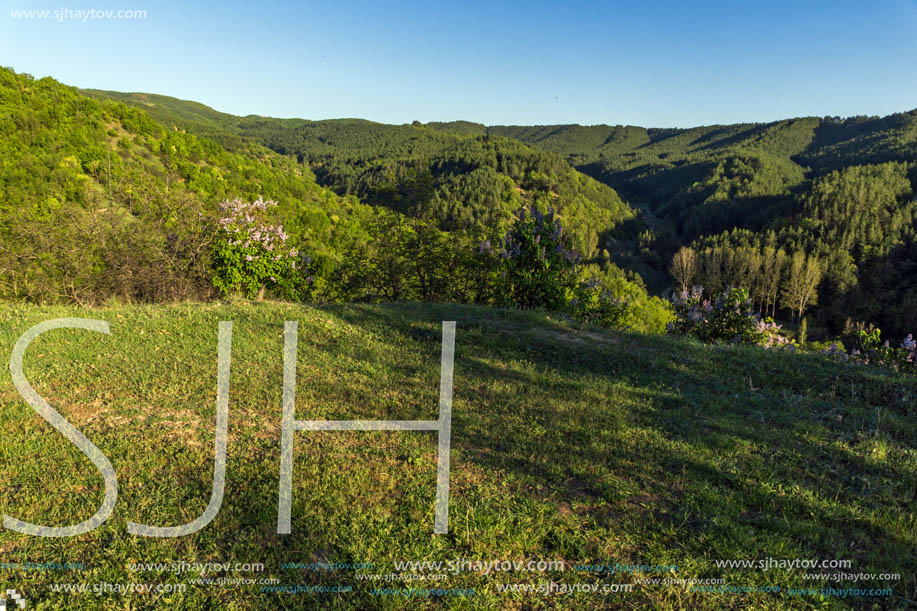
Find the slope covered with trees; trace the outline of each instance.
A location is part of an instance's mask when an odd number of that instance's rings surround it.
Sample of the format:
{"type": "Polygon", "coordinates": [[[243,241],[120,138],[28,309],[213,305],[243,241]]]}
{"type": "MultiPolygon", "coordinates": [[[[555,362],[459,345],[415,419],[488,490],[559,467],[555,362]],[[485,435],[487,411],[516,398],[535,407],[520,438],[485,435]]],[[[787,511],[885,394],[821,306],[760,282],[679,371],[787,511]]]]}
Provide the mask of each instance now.
{"type": "Polygon", "coordinates": [[[232,294],[312,301],[453,301],[527,307],[548,307],[601,324],[662,331],[670,311],[660,300],[648,296],[638,277],[629,276],[600,255],[599,236],[636,215],[610,188],[573,170],[559,157],[534,150],[514,141],[458,137],[415,126],[393,129],[364,122],[332,122],[323,126],[320,146],[300,136],[306,122],[232,118],[197,104],[147,94],[88,95],[48,78],[39,80],[5,69],[0,72],[0,150],[4,161],[0,171],[0,298],[41,302],[60,301],[95,303],[108,299],[158,301],[232,294]],[[518,262],[544,267],[541,272],[558,279],[556,299],[550,303],[523,298],[531,270],[518,262]],[[541,219],[543,237],[524,233],[526,217],[541,219]],[[522,253],[513,251],[510,240],[535,239],[522,253]],[[284,139],[301,148],[285,151],[284,139]]]}
{"type": "Polygon", "coordinates": [[[0,68],[0,297],[43,301],[66,300],[85,302],[112,296],[150,301],[207,296],[214,292],[210,277],[213,219],[218,201],[238,197],[253,199],[263,195],[279,201],[278,215],[295,236],[295,245],[332,256],[359,230],[358,219],[371,210],[353,198],[342,198],[317,185],[308,167],[259,145],[239,140],[240,150],[231,153],[213,141],[162,126],[144,113],[117,101],[92,99],[49,78],[39,79],[0,68]]]}
{"type": "Polygon", "coordinates": [[[627,126],[590,126],[488,127],[486,133],[511,137],[565,156],[572,165],[610,185],[647,211],[631,231],[639,234],[637,256],[641,263],[659,271],[680,246],[692,246],[697,253],[697,267],[690,280],[717,291],[728,285],[745,285],[763,308],[790,314],[811,309],[824,330],[841,331],[848,319],[872,321],[898,333],[917,325],[917,244],[915,238],[917,167],[917,110],[885,117],[803,118],[764,124],[747,124],[680,129],[649,129],[627,126]],[[820,277],[807,300],[792,289],[805,269],[811,276],[818,267],[820,277]]]}
{"type": "Polygon", "coordinates": [[[707,286],[711,295],[729,286],[745,286],[761,311],[789,319],[810,316],[813,336],[837,333],[857,321],[874,322],[895,335],[917,327],[917,241],[915,227],[917,168],[917,111],[884,117],[800,118],[764,124],[717,125],[687,129],[658,129],[629,126],[487,126],[469,122],[387,125],[356,119],[317,121],[230,116],[199,104],[156,95],[84,92],[103,101],[115,99],[141,109],[174,132],[190,132],[250,159],[254,150],[268,150],[339,196],[372,205],[377,217],[360,225],[387,233],[403,219],[466,242],[466,247],[502,237],[517,210],[532,205],[557,210],[573,247],[590,261],[609,269],[623,268],[641,285],[640,275],[655,292],[687,283],[707,286]],[[693,262],[689,277],[672,278],[672,257],[686,247],[693,262]],[[396,215],[386,222],[382,207],[396,215]]]}
{"type": "Polygon", "coordinates": [[[237,138],[263,145],[280,154],[291,156],[312,168],[319,183],[341,195],[353,194],[373,206],[383,206],[414,217],[429,220],[441,229],[493,233],[522,207],[535,203],[554,208],[562,218],[577,250],[588,258],[600,257],[613,228],[635,217],[635,213],[610,187],[573,169],[561,156],[525,145],[516,140],[479,133],[474,124],[452,124],[453,130],[446,131],[417,123],[406,125],[386,125],[358,119],[315,121],[258,117],[232,117],[195,103],[156,95],[87,91],[91,96],[121,100],[145,110],[162,123],[237,147],[237,138]]]}

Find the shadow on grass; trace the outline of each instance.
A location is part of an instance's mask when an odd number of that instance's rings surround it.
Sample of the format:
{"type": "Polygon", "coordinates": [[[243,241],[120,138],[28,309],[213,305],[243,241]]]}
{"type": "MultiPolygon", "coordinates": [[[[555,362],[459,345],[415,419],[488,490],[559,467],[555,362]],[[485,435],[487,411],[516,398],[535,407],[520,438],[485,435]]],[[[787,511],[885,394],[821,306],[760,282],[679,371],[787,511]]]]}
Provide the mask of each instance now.
{"type": "MultiPolygon", "coordinates": [[[[905,580],[917,571],[913,554],[914,470],[894,452],[914,449],[913,406],[899,400],[917,384],[879,372],[847,369],[807,357],[790,357],[741,348],[711,348],[688,342],[577,330],[537,315],[461,306],[412,304],[394,307],[332,306],[317,309],[335,324],[345,322],[399,349],[364,354],[386,378],[364,389],[346,388],[334,401],[372,400],[389,380],[408,379],[397,398],[436,418],[440,320],[457,321],[454,399],[452,529],[446,537],[432,537],[434,439],[423,433],[297,433],[293,535],[276,536],[283,319],[295,320],[302,310],[233,310],[237,332],[231,397],[227,493],[221,513],[207,529],[177,541],[155,542],[125,534],[122,519],[167,525],[202,512],[212,486],[212,423],[204,427],[202,450],[174,454],[158,471],[128,478],[114,525],[93,536],[122,558],[173,559],[183,554],[270,564],[265,574],[299,585],[362,584],[349,574],[281,568],[280,562],[361,562],[371,559],[435,559],[481,555],[473,539],[491,537],[495,559],[521,553],[511,543],[515,534],[528,536],[525,557],[559,557],[581,563],[616,561],[686,563],[690,575],[720,576],[709,560],[811,557],[854,559],[854,572],[900,572],[905,580]],[[872,461],[842,449],[835,441],[856,440],[876,405],[900,417],[886,427],[894,463],[872,461]],[[180,496],[150,486],[167,476],[162,485],[180,481],[180,496]],[[476,523],[497,523],[508,535],[486,533],[476,523]],[[542,529],[533,533],[512,533],[513,521],[542,529]],[[842,421],[824,420],[835,402],[842,421]],[[157,513],[142,501],[148,496],[165,510],[157,513]],[[519,516],[483,516],[483,512],[519,512],[519,516]],[[360,484],[373,496],[361,504],[360,498],[360,484]],[[396,478],[394,485],[376,485],[385,478],[396,478]],[[415,465],[403,457],[421,456],[415,465]]],[[[361,359],[362,347],[301,323],[301,340],[320,364],[361,359]]],[[[73,555],[66,543],[26,541],[38,557],[73,555]]],[[[346,608],[356,599],[322,594],[309,599],[332,608],[346,608]]],[[[215,369],[203,358],[190,366],[215,381],[215,369]]],[[[277,594],[262,594],[279,607],[291,607],[293,599],[277,594]]],[[[387,420],[386,402],[377,402],[368,410],[387,420]]],[[[905,581],[887,584],[900,596],[908,597],[905,581]]],[[[111,431],[98,440],[104,451],[116,441],[111,431]]],[[[359,599],[365,607],[394,606],[365,597],[359,599]]],[[[216,329],[217,315],[201,329],[216,329]]],[[[213,414],[211,401],[200,412],[213,414]]]]}

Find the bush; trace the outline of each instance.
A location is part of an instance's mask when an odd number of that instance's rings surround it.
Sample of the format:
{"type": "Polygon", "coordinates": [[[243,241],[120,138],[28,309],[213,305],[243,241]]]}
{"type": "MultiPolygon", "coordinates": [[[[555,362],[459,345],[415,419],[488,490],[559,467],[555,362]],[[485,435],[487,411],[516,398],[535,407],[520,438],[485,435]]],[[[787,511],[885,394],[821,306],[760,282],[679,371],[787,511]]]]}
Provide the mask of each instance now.
{"type": "Polygon", "coordinates": [[[899,347],[892,347],[889,340],[881,341],[881,329],[873,328],[869,330],[858,330],[858,344],[862,349],[854,349],[850,354],[851,359],[868,364],[876,364],[891,367],[897,371],[903,371],[917,374],[917,342],[910,333],[902,342],[899,347]]]}
{"type": "Polygon", "coordinates": [[[578,259],[577,253],[569,247],[561,224],[550,207],[543,214],[534,204],[528,214],[525,208],[521,209],[502,242],[502,293],[505,304],[525,308],[542,308],[561,312],[566,309],[569,289],[575,285],[576,279],[575,265],[578,259]]]}
{"type": "Polygon", "coordinates": [[[609,328],[618,328],[627,326],[625,321],[629,308],[627,300],[618,297],[608,289],[603,288],[599,280],[593,277],[586,281],[579,282],[570,292],[570,297],[567,303],[566,313],[578,321],[609,328]]]}
{"type": "Polygon", "coordinates": [[[300,278],[296,275],[296,262],[298,250],[286,248],[287,235],[280,224],[270,224],[267,219],[267,211],[277,205],[275,201],[259,199],[249,204],[239,199],[222,201],[219,205],[222,216],[218,219],[219,237],[213,246],[214,286],[225,294],[240,293],[249,298],[262,296],[269,285],[285,296],[295,296],[300,278]]]}
{"type": "Polygon", "coordinates": [[[593,263],[581,266],[578,271],[579,285],[585,289],[584,284],[592,284],[590,291],[596,294],[593,298],[573,295],[578,300],[578,304],[585,304],[586,312],[582,315],[571,313],[573,317],[588,321],[600,320],[609,321],[613,320],[615,324],[597,323],[606,326],[621,327],[644,333],[664,333],[666,326],[674,317],[670,303],[664,299],[648,295],[639,277],[627,272],[610,262],[600,264],[593,263]],[[601,316],[592,313],[597,306],[605,312],[601,316]],[[591,305],[596,301],[602,305],[591,305]]]}
{"type": "MultiPolygon", "coordinates": [[[[561,223],[550,207],[543,213],[533,205],[530,210],[522,209],[501,243],[500,254],[498,292],[503,304],[527,309],[540,308],[563,313],[580,322],[611,328],[627,328],[647,332],[662,332],[672,314],[662,300],[648,296],[644,288],[627,279],[623,271],[611,264],[603,270],[594,264],[580,265],[578,254],[570,245],[561,223]]],[[[489,243],[482,243],[479,252],[490,253],[489,243]]]]}
{"type": "Polygon", "coordinates": [[[763,320],[753,311],[753,306],[747,288],[730,288],[716,296],[713,301],[703,298],[703,287],[695,286],[690,292],[684,291],[672,297],[676,319],[667,326],[670,333],[694,336],[704,342],[729,341],[771,347],[782,345],[789,345],[789,341],[779,333],[780,327],[770,318],[763,320]]]}

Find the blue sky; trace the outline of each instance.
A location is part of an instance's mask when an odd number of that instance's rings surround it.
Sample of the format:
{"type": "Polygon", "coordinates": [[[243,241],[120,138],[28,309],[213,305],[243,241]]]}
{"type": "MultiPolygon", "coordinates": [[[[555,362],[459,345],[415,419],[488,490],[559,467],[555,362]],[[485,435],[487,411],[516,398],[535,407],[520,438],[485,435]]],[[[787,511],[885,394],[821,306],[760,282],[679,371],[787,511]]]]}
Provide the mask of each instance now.
{"type": "Polygon", "coordinates": [[[205,3],[86,0],[0,0],[0,64],[81,87],[153,92],[199,101],[224,112],[313,119],[356,117],[391,123],[462,119],[491,124],[597,123],[684,127],[704,124],[770,120],[805,115],[881,115],[917,108],[917,0],[802,2],[496,2],[351,2],[343,0],[266,3],[205,3]],[[146,10],[145,19],[13,18],[11,10],[146,10]]]}

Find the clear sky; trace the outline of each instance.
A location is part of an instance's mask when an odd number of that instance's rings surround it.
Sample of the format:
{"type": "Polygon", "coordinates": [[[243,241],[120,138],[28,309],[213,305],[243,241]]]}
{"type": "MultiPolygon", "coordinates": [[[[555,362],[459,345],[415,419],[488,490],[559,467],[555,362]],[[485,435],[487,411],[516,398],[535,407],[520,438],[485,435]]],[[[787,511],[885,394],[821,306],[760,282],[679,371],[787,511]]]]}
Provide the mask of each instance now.
{"type": "Polygon", "coordinates": [[[804,115],[881,115],[917,108],[917,0],[766,1],[590,2],[573,1],[351,2],[347,0],[200,3],[144,0],[0,0],[0,65],[81,87],[152,92],[199,101],[224,112],[313,119],[359,117],[389,123],[463,119],[490,124],[602,123],[684,127],[705,124],[771,120],[804,115]],[[143,19],[13,18],[12,10],[146,10],[143,19]]]}

